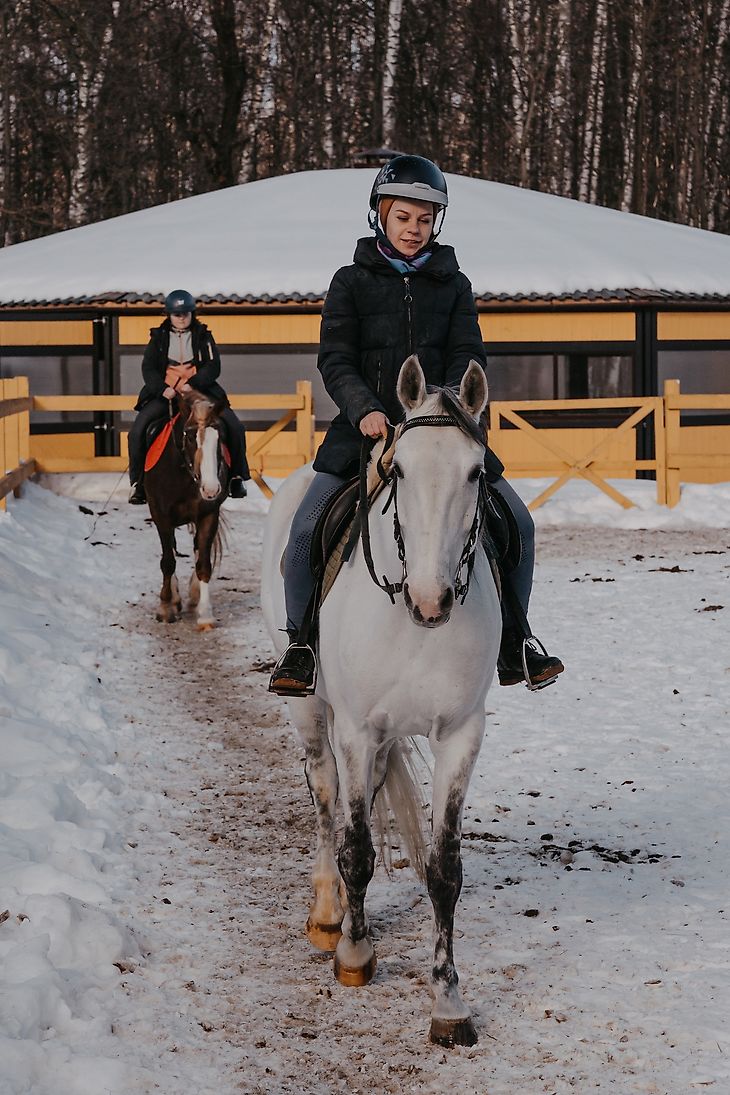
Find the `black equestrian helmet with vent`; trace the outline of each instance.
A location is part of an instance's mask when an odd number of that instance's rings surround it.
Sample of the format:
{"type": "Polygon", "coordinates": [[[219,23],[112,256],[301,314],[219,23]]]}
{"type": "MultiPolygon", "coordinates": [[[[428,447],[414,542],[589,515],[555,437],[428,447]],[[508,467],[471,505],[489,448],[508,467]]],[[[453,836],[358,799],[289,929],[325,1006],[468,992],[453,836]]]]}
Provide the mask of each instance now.
{"type": "Polygon", "coordinates": [[[196,309],[196,302],[192,294],[185,290],[177,289],[168,294],[165,300],[165,312],[169,315],[173,314],[180,315],[190,313],[194,313],[196,309]]]}
{"type": "Polygon", "coordinates": [[[444,209],[448,204],[448,194],[446,180],[440,168],[434,163],[426,158],[415,155],[398,155],[389,160],[381,169],[372,186],[370,197],[370,208],[376,211],[379,199],[386,196],[399,197],[434,203],[444,209]]]}

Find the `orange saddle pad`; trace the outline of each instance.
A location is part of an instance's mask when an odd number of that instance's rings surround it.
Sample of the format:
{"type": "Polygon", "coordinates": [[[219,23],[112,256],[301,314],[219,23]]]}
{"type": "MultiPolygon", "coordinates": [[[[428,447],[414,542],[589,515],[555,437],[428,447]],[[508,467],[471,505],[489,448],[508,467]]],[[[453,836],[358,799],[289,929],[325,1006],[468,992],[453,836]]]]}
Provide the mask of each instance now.
{"type": "Polygon", "coordinates": [[[176,415],[167,421],[158,435],[156,436],[146,454],[144,467],[145,473],[155,466],[166,446],[172,431],[172,427],[178,416],[176,415]]]}

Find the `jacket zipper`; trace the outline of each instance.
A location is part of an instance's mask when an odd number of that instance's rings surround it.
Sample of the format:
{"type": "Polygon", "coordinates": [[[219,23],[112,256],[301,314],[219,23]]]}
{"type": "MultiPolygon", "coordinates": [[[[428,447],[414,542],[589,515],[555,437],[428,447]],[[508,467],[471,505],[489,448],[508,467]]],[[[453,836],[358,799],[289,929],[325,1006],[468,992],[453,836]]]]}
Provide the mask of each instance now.
{"type": "Polygon", "coordinates": [[[410,276],[404,275],[405,296],[404,298],[406,306],[407,318],[407,327],[409,354],[413,354],[412,307],[412,297],[410,283],[410,276]]]}
{"type": "Polygon", "coordinates": [[[379,358],[377,365],[376,388],[376,394],[379,398],[381,395],[381,386],[382,364],[381,360],[379,358]]]}

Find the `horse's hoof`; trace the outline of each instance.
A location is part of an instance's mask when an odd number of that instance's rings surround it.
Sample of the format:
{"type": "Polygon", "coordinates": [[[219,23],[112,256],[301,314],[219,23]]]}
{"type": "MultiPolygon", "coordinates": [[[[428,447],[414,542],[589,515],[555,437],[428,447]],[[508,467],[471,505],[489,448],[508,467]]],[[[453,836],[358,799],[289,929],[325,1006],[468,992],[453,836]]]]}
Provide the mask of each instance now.
{"type": "Polygon", "coordinates": [[[452,1020],[433,1018],[431,1022],[430,1035],[430,1042],[449,1048],[458,1045],[469,1046],[477,1045],[478,1039],[471,1018],[452,1020]]]}
{"type": "Polygon", "coordinates": [[[199,622],[197,625],[197,631],[201,632],[205,632],[214,630],[215,624],[212,622],[199,622]]]}
{"type": "Polygon", "coordinates": [[[310,917],[307,921],[305,930],[309,941],[314,947],[323,952],[334,952],[341,936],[341,923],[329,924],[321,924],[313,922],[310,917]]]}
{"type": "Polygon", "coordinates": [[[371,957],[363,967],[355,968],[351,968],[343,965],[335,954],[334,963],[334,971],[336,979],[343,985],[347,987],[361,987],[367,985],[373,979],[375,972],[377,963],[375,953],[371,957]]]}
{"type": "Polygon", "coordinates": [[[172,613],[165,614],[165,613],[158,612],[156,615],[156,619],[158,622],[169,623],[173,623],[178,622],[179,616],[172,613]]]}

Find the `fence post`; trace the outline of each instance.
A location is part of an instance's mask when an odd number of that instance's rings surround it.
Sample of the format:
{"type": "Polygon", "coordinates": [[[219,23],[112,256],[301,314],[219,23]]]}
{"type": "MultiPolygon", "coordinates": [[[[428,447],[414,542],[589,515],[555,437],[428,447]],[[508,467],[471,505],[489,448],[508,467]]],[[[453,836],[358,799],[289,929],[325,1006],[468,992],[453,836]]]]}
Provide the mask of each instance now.
{"type": "MultiPolygon", "coordinates": [[[[20,414],[13,414],[6,419],[4,466],[3,474],[14,471],[20,464],[19,428],[20,414]]],[[[17,378],[13,378],[5,380],[5,390],[4,394],[6,399],[14,399],[20,395],[20,386],[17,378]]]]}
{"type": "Polygon", "coordinates": [[[657,505],[667,505],[667,461],[665,419],[665,403],[661,397],[657,397],[654,402],[653,423],[656,488],[657,505]]]}
{"type": "Polygon", "coordinates": [[[296,437],[297,453],[303,457],[303,465],[308,463],[314,458],[314,444],[315,434],[312,389],[311,381],[298,380],[296,386],[297,393],[303,397],[303,407],[296,412],[296,437]]]}
{"type": "Polygon", "coordinates": [[[679,503],[681,494],[679,464],[680,432],[680,408],[670,406],[671,397],[680,395],[680,383],[678,379],[667,379],[664,383],[665,450],[666,478],[666,505],[673,508],[679,503]]]}
{"type": "MultiPolygon", "coordinates": [[[[19,464],[27,462],[30,458],[30,411],[23,411],[17,417],[18,443],[19,464]]],[[[17,396],[21,398],[29,398],[29,381],[27,377],[18,377],[16,381],[17,385],[17,396]]],[[[14,491],[14,497],[20,497],[21,491],[20,484],[14,491]]]]}

